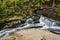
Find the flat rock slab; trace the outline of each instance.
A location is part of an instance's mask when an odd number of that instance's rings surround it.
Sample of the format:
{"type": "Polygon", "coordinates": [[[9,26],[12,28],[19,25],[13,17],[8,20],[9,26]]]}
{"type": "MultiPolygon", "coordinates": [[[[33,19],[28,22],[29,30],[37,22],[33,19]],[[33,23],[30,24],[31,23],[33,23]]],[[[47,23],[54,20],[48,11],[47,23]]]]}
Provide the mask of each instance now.
{"type": "Polygon", "coordinates": [[[37,28],[38,29],[33,29],[35,28],[31,29],[25,29],[17,32],[10,36],[2,38],[0,40],[60,40],[60,35],[55,34],[50,32],[46,30],[42,30],[37,28]]]}

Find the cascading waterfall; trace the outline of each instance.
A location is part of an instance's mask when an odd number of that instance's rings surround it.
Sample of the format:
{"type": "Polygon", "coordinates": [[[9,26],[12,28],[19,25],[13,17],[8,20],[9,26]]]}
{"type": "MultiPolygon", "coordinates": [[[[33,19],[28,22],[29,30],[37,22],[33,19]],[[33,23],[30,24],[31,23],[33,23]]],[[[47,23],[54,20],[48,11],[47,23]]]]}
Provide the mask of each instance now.
{"type": "Polygon", "coordinates": [[[45,24],[44,25],[42,28],[42,29],[46,29],[55,33],[60,34],[60,22],[58,21],[53,20],[49,18],[42,16],[41,16],[39,20],[41,24],[45,24]]]}
{"type": "Polygon", "coordinates": [[[23,29],[33,27],[39,27],[41,29],[47,29],[47,30],[55,32],[60,34],[60,22],[58,21],[53,20],[49,18],[45,17],[41,15],[39,21],[39,23],[34,23],[33,19],[31,18],[27,19],[25,23],[21,25],[17,28],[9,29],[5,29],[0,31],[0,39],[2,37],[6,37],[10,35],[10,34],[23,29]]]}

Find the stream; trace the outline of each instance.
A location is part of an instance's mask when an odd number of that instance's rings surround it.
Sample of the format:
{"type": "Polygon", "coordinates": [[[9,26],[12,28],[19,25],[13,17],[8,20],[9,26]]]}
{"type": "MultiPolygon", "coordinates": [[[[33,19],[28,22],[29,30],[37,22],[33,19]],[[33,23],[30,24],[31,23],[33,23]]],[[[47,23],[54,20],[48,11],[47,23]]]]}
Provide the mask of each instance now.
{"type": "Polygon", "coordinates": [[[33,28],[37,27],[35,28],[39,27],[41,29],[48,30],[52,32],[58,34],[56,35],[60,34],[60,22],[58,21],[56,21],[52,19],[46,17],[42,15],[41,15],[38,21],[40,22],[38,23],[39,22],[35,23],[36,22],[32,19],[34,18],[31,18],[27,19],[25,23],[24,24],[20,24],[19,27],[16,28],[6,29],[0,31],[0,38],[9,36],[11,34],[18,31],[22,30],[23,29],[30,28],[34,27],[33,28]]]}

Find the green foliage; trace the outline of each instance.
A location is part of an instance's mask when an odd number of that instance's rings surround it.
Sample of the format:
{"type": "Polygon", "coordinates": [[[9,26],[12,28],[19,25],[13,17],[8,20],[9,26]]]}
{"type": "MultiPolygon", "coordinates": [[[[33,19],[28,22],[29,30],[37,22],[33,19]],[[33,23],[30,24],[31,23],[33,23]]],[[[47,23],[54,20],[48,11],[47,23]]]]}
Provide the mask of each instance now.
{"type": "Polygon", "coordinates": [[[0,0],[0,16],[4,15],[5,11],[5,2],[0,0]]]}
{"type": "Polygon", "coordinates": [[[57,10],[56,10],[59,16],[60,16],[60,4],[57,5],[57,10]]]}
{"type": "Polygon", "coordinates": [[[12,14],[16,11],[14,9],[6,9],[8,14],[12,14]]]}
{"type": "MultiPolygon", "coordinates": [[[[15,14],[24,14],[22,13],[27,14],[30,10],[32,13],[32,8],[30,7],[36,8],[40,8],[41,6],[41,5],[40,1],[44,3],[45,2],[47,1],[48,2],[51,0],[4,0],[2,1],[0,0],[0,14],[1,16],[5,15],[5,16],[9,14],[12,14],[10,15],[15,14]],[[6,12],[7,12],[7,13],[6,14],[6,12]]],[[[56,8],[60,9],[60,4],[56,6],[58,7],[56,8]]],[[[60,11],[58,11],[58,14],[60,14],[60,11]]],[[[58,0],[58,1],[59,1],[60,0],[58,0]]]]}
{"type": "Polygon", "coordinates": [[[42,0],[43,3],[47,1],[51,1],[49,0],[42,0]]]}
{"type": "Polygon", "coordinates": [[[7,3],[10,4],[16,1],[14,0],[6,0],[7,3]]]}

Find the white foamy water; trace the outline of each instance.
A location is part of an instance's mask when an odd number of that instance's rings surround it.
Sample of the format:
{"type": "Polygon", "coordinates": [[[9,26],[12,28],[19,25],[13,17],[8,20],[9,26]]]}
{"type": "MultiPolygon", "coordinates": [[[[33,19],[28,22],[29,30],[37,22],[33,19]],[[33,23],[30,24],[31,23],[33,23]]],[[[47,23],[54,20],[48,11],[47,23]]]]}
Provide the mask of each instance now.
{"type": "Polygon", "coordinates": [[[46,29],[52,31],[57,32],[55,33],[60,33],[60,22],[58,21],[53,20],[49,18],[45,17],[41,15],[39,21],[41,23],[34,23],[33,19],[31,18],[30,18],[25,21],[27,22],[21,25],[21,26],[16,28],[10,29],[1,30],[0,33],[0,39],[2,37],[6,37],[15,32],[26,28],[35,27],[40,27],[40,29],[46,29]],[[22,25],[23,25],[23,26],[22,27],[22,25]],[[41,27],[42,25],[42,28],[41,27]]]}

